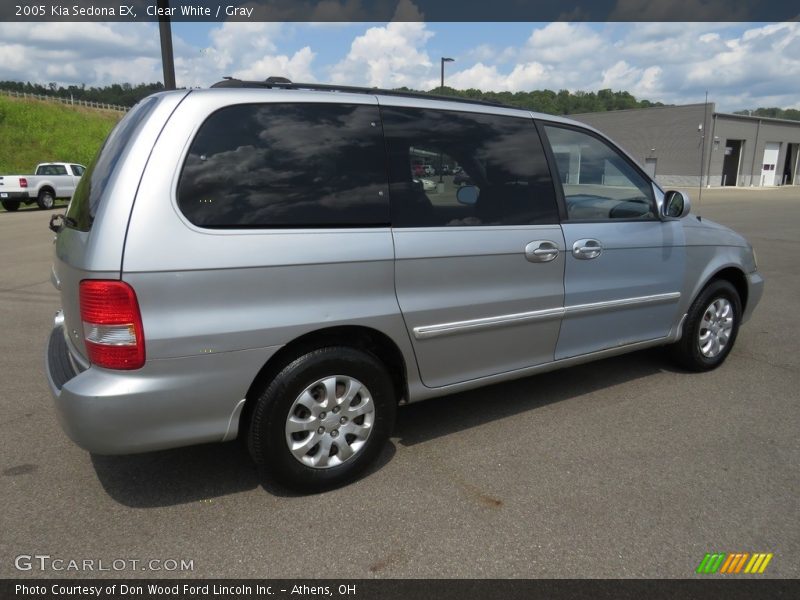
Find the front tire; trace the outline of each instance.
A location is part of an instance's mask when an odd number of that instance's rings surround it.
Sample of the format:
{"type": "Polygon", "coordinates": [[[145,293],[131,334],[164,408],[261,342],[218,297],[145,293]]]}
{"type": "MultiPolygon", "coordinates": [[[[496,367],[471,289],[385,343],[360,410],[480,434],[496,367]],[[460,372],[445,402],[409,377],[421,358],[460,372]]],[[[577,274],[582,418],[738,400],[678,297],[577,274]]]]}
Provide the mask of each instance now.
{"type": "Polygon", "coordinates": [[[47,210],[52,209],[54,205],[55,201],[55,197],[51,192],[46,190],[42,190],[39,194],[37,198],[37,203],[40,209],[47,210]]]}
{"type": "Polygon", "coordinates": [[[710,283],[700,294],[690,308],[682,339],[671,346],[672,356],[679,365],[688,370],[700,372],[714,369],[723,363],[733,347],[737,336],[742,314],[741,300],[737,291],[728,281],[717,280],[710,283]]]}
{"type": "Polygon", "coordinates": [[[286,486],[305,491],[318,491],[335,487],[354,480],[375,460],[385,444],[393,428],[397,402],[392,380],[385,366],[372,354],[349,347],[326,347],[304,354],[289,364],[252,399],[255,403],[248,435],[248,447],[255,462],[286,486]]]}
{"type": "Polygon", "coordinates": [[[16,200],[3,200],[1,203],[4,209],[9,212],[13,212],[18,210],[20,206],[20,201],[16,200]]]}

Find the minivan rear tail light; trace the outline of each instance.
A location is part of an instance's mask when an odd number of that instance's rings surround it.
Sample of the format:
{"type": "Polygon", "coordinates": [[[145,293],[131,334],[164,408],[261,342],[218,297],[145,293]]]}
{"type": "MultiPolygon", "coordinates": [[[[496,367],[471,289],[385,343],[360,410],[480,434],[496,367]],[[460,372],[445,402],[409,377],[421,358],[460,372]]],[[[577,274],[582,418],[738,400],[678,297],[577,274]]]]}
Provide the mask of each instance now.
{"type": "Polygon", "coordinates": [[[80,284],[79,292],[80,310],[86,346],[90,362],[100,367],[112,369],[129,370],[141,368],[145,362],[145,345],[141,315],[135,293],[132,287],[126,283],[116,280],[82,280],[80,284]]]}
{"type": "Polygon", "coordinates": [[[26,178],[22,177],[20,177],[19,180],[19,186],[22,188],[26,188],[28,187],[28,183],[26,178]]]}

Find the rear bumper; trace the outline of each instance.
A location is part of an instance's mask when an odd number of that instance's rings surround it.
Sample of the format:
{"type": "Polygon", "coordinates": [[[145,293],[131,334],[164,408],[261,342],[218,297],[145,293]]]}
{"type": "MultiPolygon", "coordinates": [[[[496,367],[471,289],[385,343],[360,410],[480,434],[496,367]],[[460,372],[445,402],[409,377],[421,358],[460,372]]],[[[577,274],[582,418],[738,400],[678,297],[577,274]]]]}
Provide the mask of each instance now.
{"type": "Polygon", "coordinates": [[[763,294],[764,286],[764,278],[756,271],[747,275],[748,285],[748,295],[747,304],[744,311],[742,321],[744,323],[751,317],[754,310],[760,301],[763,294]]]}
{"type": "Polygon", "coordinates": [[[47,348],[45,369],[60,424],[67,435],[80,447],[97,454],[129,454],[216,441],[226,441],[237,436],[239,418],[249,386],[262,366],[279,347],[150,361],[141,369],[134,371],[113,371],[92,366],[81,372],[70,359],[62,327],[52,329],[47,348]]]}
{"type": "Polygon", "coordinates": [[[0,200],[24,201],[28,201],[31,199],[28,192],[10,191],[0,191],[0,200]]]}

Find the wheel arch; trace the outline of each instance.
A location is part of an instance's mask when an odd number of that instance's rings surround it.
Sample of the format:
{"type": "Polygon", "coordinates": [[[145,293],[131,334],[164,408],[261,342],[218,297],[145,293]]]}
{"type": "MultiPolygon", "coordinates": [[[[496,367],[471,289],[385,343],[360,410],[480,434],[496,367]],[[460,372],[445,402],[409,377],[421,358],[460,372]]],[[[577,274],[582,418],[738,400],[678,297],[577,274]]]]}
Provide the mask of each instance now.
{"type": "Polygon", "coordinates": [[[46,185],[41,186],[38,191],[37,194],[37,199],[44,192],[50,192],[54,199],[56,198],[56,193],[54,187],[49,184],[44,184],[46,185]]]}
{"type": "Polygon", "coordinates": [[[698,291],[698,295],[711,283],[718,280],[723,280],[731,283],[738,293],[741,305],[742,313],[746,309],[748,297],[748,286],[746,274],[740,268],[733,266],[727,266],[713,273],[698,291]]]}
{"type": "Polygon", "coordinates": [[[289,342],[271,357],[260,370],[249,387],[247,392],[245,404],[240,414],[238,431],[240,436],[247,431],[255,403],[255,397],[259,390],[288,364],[300,356],[320,348],[334,346],[344,346],[359,349],[373,354],[384,364],[391,375],[398,401],[408,397],[407,372],[406,363],[400,348],[388,335],[376,329],[364,326],[346,325],[316,330],[305,334],[289,342]]]}

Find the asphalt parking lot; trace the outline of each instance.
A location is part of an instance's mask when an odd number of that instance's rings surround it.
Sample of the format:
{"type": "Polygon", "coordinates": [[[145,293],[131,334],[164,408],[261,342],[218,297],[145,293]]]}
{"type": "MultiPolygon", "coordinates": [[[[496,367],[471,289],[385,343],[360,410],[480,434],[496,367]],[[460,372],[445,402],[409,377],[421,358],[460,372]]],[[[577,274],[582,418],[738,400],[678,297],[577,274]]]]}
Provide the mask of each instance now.
{"type": "Polygon", "coordinates": [[[236,442],[126,457],[92,456],[72,444],[57,424],[43,372],[43,348],[59,299],[49,280],[52,245],[47,223],[52,212],[29,210],[0,214],[0,347],[3,358],[0,373],[0,577],[148,576],[330,578],[397,577],[601,577],[690,577],[706,552],[774,552],[765,577],[800,577],[800,408],[800,311],[800,187],[771,190],[704,190],[700,213],[743,232],[755,246],[766,283],[765,296],[723,368],[707,374],[688,374],[675,370],[658,351],[646,351],[402,408],[392,442],[375,470],[353,485],[315,496],[296,496],[260,478],[236,442]],[[192,560],[192,572],[122,570],[118,573],[17,571],[14,557],[39,554],[66,560],[192,560]]]}

